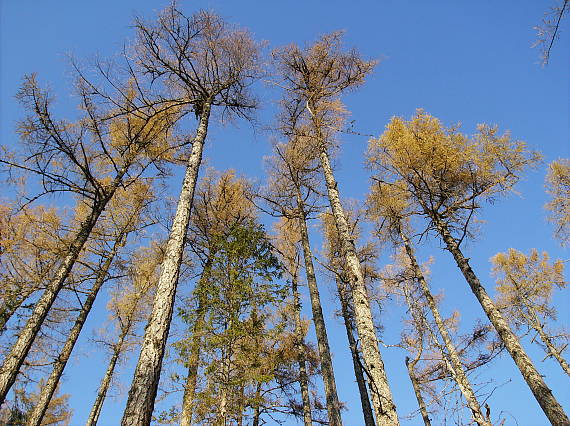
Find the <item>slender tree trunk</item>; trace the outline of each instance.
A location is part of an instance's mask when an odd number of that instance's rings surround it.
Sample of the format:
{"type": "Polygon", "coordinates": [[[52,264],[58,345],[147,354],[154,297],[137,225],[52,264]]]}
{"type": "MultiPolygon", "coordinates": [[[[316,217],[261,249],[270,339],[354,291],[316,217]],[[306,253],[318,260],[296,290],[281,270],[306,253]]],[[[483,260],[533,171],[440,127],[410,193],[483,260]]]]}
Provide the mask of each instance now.
{"type": "MultiPolygon", "coordinates": [[[[260,424],[260,406],[258,402],[254,408],[254,414],[253,419],[252,426],[259,426],[260,424]]],[[[259,400],[261,388],[261,384],[257,383],[256,394],[256,400],[259,400]]]]}
{"type": "Polygon", "coordinates": [[[301,325],[301,307],[300,298],[298,290],[298,277],[295,272],[292,277],[292,288],[295,317],[295,344],[297,352],[297,356],[299,367],[299,382],[303,405],[303,418],[305,426],[312,426],[312,414],[309,393],[308,378],[305,355],[305,348],[303,331],[301,325]]]}
{"type": "Polygon", "coordinates": [[[6,329],[6,325],[13,315],[19,309],[22,304],[34,291],[39,290],[36,288],[31,288],[15,296],[17,297],[9,303],[4,304],[0,313],[0,337],[6,329]]]}
{"type": "Polygon", "coordinates": [[[297,206],[299,210],[299,223],[305,266],[306,275],[310,296],[313,319],[317,339],[317,343],[321,367],[325,390],[326,402],[329,419],[330,426],[338,426],[342,425],[342,421],[340,413],[340,406],[337,393],[332,360],[324,318],[312,258],[312,253],[309,240],[305,214],[301,197],[299,190],[297,196],[297,206]]]}
{"type": "Polygon", "coordinates": [[[180,266],[182,258],[197,179],[207,132],[211,106],[210,101],[206,101],[203,106],[197,131],[193,143],[192,151],[189,158],[177,208],[167,246],[151,314],[146,328],[142,346],[121,424],[125,426],[141,426],[150,424],[161,371],[163,357],[171,321],[180,266]]]}
{"type": "Polygon", "coordinates": [[[201,291],[207,278],[212,261],[210,256],[207,261],[203,272],[197,287],[198,291],[198,305],[196,313],[196,318],[192,332],[190,352],[188,358],[188,373],[185,386],[183,398],[181,418],[181,426],[191,426],[193,411],[193,406],[196,390],[197,380],[200,358],[200,348],[202,340],[202,334],[204,327],[204,323],[206,312],[206,307],[207,301],[203,291],[201,291]]]}
{"type": "Polygon", "coordinates": [[[115,368],[121,354],[126,337],[130,331],[132,324],[130,320],[121,330],[118,341],[114,346],[112,356],[109,361],[107,369],[99,387],[97,395],[88,418],[86,426],[93,426],[97,424],[107,393],[109,387],[113,376],[115,368]]]}
{"type": "Polygon", "coordinates": [[[553,425],[570,425],[570,420],[546,384],[529,357],[524,350],[517,337],[511,329],[469,265],[469,261],[463,255],[456,240],[451,234],[446,224],[437,216],[433,214],[432,219],[448,250],[453,256],[457,265],[463,274],[472,291],[478,300],[490,321],[493,325],[529,387],[546,416],[553,425]]]}
{"type": "Polygon", "coordinates": [[[361,404],[364,420],[366,426],[375,426],[374,416],[369,397],[366,387],[366,383],[363,370],[361,364],[360,355],[354,335],[353,324],[353,319],[349,307],[348,291],[345,287],[348,283],[344,283],[337,277],[337,285],[341,307],[341,311],[344,322],[352,358],[354,371],[359,391],[361,404]]]}
{"type": "Polygon", "coordinates": [[[0,370],[0,406],[4,402],[7,394],[14,382],[21,366],[25,359],[41,326],[64,284],[72,268],[98,219],[118,188],[123,182],[123,178],[144,144],[141,144],[139,150],[132,151],[125,160],[124,164],[111,183],[94,203],[88,216],[82,223],[67,251],[68,252],[36,304],[32,313],[6,358],[0,370]]]}
{"type": "Polygon", "coordinates": [[[415,363],[416,365],[417,360],[410,362],[409,357],[406,357],[405,361],[408,371],[409,376],[413,386],[414,391],[422,417],[425,426],[431,426],[430,420],[426,405],[424,401],[423,397],[421,393],[421,388],[414,371],[415,363]]]}
{"type": "Polygon", "coordinates": [[[110,268],[119,248],[125,237],[126,232],[122,231],[116,240],[112,249],[101,266],[96,276],[95,281],[88,296],[87,297],[62,349],[61,353],[55,361],[53,369],[48,379],[42,389],[38,400],[30,416],[27,421],[27,426],[40,426],[46,411],[75,345],[100,289],[105,282],[110,268]]]}
{"type": "Polygon", "coordinates": [[[399,423],[396,410],[382,360],[374,327],[368,295],[354,243],[351,238],[347,221],[341,204],[336,182],[332,170],[324,142],[320,142],[323,144],[320,155],[321,164],[325,178],[327,190],[331,208],[342,245],[342,252],[346,260],[352,291],[356,324],[361,343],[362,354],[369,379],[369,387],[371,392],[373,408],[379,425],[398,425],[399,423]]]}
{"type": "Polygon", "coordinates": [[[544,330],[544,328],[537,315],[533,311],[533,316],[532,327],[538,334],[541,340],[545,345],[547,349],[547,354],[555,358],[565,373],[570,376],[570,367],[568,363],[562,356],[560,352],[553,343],[551,338],[544,330]]]}
{"type": "Polygon", "coordinates": [[[448,332],[435,301],[415,256],[414,250],[407,236],[400,229],[400,236],[404,245],[414,275],[420,285],[424,297],[435,321],[438,330],[443,340],[445,349],[447,353],[442,354],[445,358],[449,357],[450,371],[453,378],[456,382],[472,413],[473,418],[478,425],[483,426],[491,426],[490,422],[486,420],[482,412],[478,401],[466,374],[457,351],[448,332]]]}

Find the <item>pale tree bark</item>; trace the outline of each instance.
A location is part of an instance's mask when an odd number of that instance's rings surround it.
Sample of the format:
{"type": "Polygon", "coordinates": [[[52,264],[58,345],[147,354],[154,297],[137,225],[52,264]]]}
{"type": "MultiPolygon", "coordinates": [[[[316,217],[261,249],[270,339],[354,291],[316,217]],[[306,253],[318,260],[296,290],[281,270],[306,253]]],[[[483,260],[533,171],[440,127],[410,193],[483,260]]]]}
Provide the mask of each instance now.
{"type": "Polygon", "coordinates": [[[337,394],[331,355],[326,328],[314,268],[306,221],[306,218],[300,193],[297,193],[297,205],[299,212],[299,224],[305,267],[306,277],[310,295],[313,319],[317,339],[317,343],[325,391],[327,409],[330,425],[335,426],[343,425],[340,413],[340,406],[337,394]]]}
{"type": "Polygon", "coordinates": [[[336,280],[341,306],[341,312],[344,322],[352,358],[354,371],[359,391],[361,404],[365,426],[375,426],[374,416],[366,386],[366,382],[360,359],[360,355],[354,335],[353,322],[353,316],[350,311],[349,306],[349,298],[348,294],[347,283],[343,283],[337,276],[336,280]]]}
{"type": "Polygon", "coordinates": [[[292,286],[293,300],[295,315],[295,344],[298,356],[299,374],[299,383],[301,392],[303,407],[303,420],[305,426],[312,426],[312,415],[310,398],[309,393],[308,378],[305,355],[304,335],[301,324],[301,307],[300,296],[298,290],[298,277],[296,271],[292,277],[292,286]]]}
{"type": "MultiPolygon", "coordinates": [[[[21,366],[25,359],[50,309],[57,297],[72,269],[84,245],[88,239],[99,217],[117,190],[123,183],[123,179],[129,168],[140,151],[134,150],[125,159],[124,164],[108,187],[98,190],[100,198],[96,199],[87,218],[82,222],[60,265],[55,272],[53,277],[40,297],[31,315],[5,359],[0,371],[0,405],[4,402],[7,394],[14,382],[21,366]]],[[[141,144],[141,149],[145,145],[141,144]]]]}
{"type": "Polygon", "coordinates": [[[122,352],[125,340],[131,328],[131,324],[130,320],[127,320],[127,324],[123,327],[116,343],[113,347],[113,353],[104,376],[100,384],[97,395],[85,426],[93,426],[97,424],[106,396],[106,395],[111,383],[117,363],[122,352]]]}
{"type": "Polygon", "coordinates": [[[356,325],[361,344],[361,348],[365,366],[368,376],[373,408],[379,425],[398,425],[399,421],[381,356],[376,335],[367,291],[354,243],[351,239],[348,224],[341,204],[336,182],[324,143],[320,141],[322,145],[320,155],[321,165],[325,179],[329,199],[332,212],[342,245],[341,249],[346,261],[352,292],[356,325]]]}
{"type": "Polygon", "coordinates": [[[32,426],[40,426],[53,394],[56,390],[57,386],[88,316],[95,301],[99,291],[105,282],[110,268],[114,259],[126,236],[126,232],[121,232],[117,238],[110,253],[106,257],[97,274],[93,285],[88,296],[84,302],[79,314],[57,359],[55,360],[53,369],[48,379],[42,388],[36,405],[27,421],[27,425],[32,426]]]}
{"type": "Polygon", "coordinates": [[[434,319],[439,333],[443,340],[446,353],[442,354],[445,358],[449,357],[449,362],[450,372],[465,399],[475,421],[479,426],[491,426],[491,424],[485,417],[482,412],[478,401],[463,367],[458,353],[447,330],[446,326],[439,312],[439,310],[415,256],[414,250],[408,238],[400,228],[400,236],[404,245],[414,276],[420,285],[422,292],[434,319]]]}
{"type": "Polygon", "coordinates": [[[146,329],[142,346],[121,424],[125,426],[137,426],[150,424],[161,371],[163,357],[173,312],[176,289],[193,199],[206,136],[211,106],[210,101],[205,101],[203,106],[197,131],[193,141],[192,151],[189,158],[180,196],[165,253],[152,310],[146,329]]]}
{"type": "Polygon", "coordinates": [[[531,311],[533,315],[532,322],[531,321],[532,327],[538,334],[541,340],[547,348],[547,355],[555,358],[565,373],[570,376],[570,367],[568,363],[562,356],[560,351],[552,341],[552,339],[544,329],[542,323],[536,314],[532,311],[531,311]]]}
{"type": "Polygon", "coordinates": [[[570,425],[570,420],[561,406],[557,401],[523,348],[514,332],[513,332],[469,265],[468,259],[464,257],[455,238],[451,234],[445,222],[438,215],[432,215],[432,219],[448,250],[453,256],[457,265],[463,274],[472,291],[478,300],[487,316],[499,335],[505,347],[510,354],[534,396],[550,422],[554,425],[570,425]]]}
{"type": "Polygon", "coordinates": [[[430,420],[426,405],[421,392],[421,388],[417,378],[415,374],[414,368],[417,360],[410,361],[409,357],[406,357],[405,362],[408,372],[414,391],[418,404],[423,421],[425,426],[431,426],[430,420]]]}

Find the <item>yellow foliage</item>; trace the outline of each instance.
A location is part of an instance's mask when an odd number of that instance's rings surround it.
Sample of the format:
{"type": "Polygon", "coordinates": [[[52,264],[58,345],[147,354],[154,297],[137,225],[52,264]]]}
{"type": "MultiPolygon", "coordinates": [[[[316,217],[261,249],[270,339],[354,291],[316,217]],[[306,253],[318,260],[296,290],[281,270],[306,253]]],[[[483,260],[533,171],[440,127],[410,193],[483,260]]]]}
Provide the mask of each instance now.
{"type": "Polygon", "coordinates": [[[563,245],[570,243],[570,159],[562,159],[552,162],[549,166],[548,173],[546,177],[546,185],[548,194],[551,196],[551,199],[545,206],[549,213],[549,220],[555,224],[555,235],[561,240],[563,245]]]}

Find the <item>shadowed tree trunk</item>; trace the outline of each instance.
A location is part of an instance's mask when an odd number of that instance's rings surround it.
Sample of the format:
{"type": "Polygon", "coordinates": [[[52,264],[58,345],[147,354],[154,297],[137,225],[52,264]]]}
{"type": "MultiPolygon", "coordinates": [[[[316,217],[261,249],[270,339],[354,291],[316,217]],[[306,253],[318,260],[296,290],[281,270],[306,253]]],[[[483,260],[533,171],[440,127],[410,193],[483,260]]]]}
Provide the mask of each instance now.
{"type": "Polygon", "coordinates": [[[194,194],[206,136],[211,106],[209,99],[202,107],[198,129],[193,141],[192,151],[188,160],[186,171],[162,266],[152,310],[146,329],[141,351],[134,375],[122,421],[122,426],[137,426],[150,424],[161,370],[163,357],[171,321],[178,278],[194,194]]]}
{"type": "Polygon", "coordinates": [[[414,391],[422,417],[425,426],[431,426],[430,420],[426,405],[424,401],[423,397],[421,393],[421,388],[414,371],[415,364],[418,360],[410,361],[409,357],[406,357],[405,362],[408,372],[414,391]]]}
{"type": "Polygon", "coordinates": [[[469,261],[463,255],[456,240],[451,234],[447,226],[439,216],[433,214],[432,219],[448,250],[453,256],[457,265],[463,274],[472,291],[478,300],[487,316],[499,335],[503,343],[510,354],[536,399],[550,422],[554,425],[570,425],[570,421],[561,406],[557,401],[521,345],[517,337],[511,329],[469,265],[469,261]]]}

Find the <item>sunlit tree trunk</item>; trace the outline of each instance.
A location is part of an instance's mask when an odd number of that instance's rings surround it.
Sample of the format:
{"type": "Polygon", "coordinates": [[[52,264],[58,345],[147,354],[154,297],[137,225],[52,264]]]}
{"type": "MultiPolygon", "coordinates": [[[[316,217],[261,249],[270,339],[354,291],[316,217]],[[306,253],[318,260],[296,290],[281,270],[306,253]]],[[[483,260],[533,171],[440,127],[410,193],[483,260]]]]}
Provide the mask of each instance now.
{"type": "Polygon", "coordinates": [[[89,294],[84,302],[79,314],[57,359],[55,360],[53,369],[48,379],[42,388],[37,402],[27,421],[27,425],[39,426],[41,423],[50,401],[56,389],[62,374],[69,359],[75,345],[100,289],[105,282],[114,258],[125,237],[125,232],[121,232],[114,244],[112,249],[101,266],[98,272],[93,285],[89,294]]]}
{"type": "Polygon", "coordinates": [[[544,344],[546,346],[548,355],[554,357],[558,362],[561,367],[566,374],[570,376],[570,367],[566,360],[562,356],[560,351],[555,345],[552,341],[551,337],[545,331],[541,321],[535,313],[532,311],[532,327],[538,334],[541,340],[544,344]]]}
{"type": "Polygon", "coordinates": [[[209,101],[204,103],[200,117],[199,125],[193,141],[192,151],[189,158],[177,208],[167,246],[151,314],[146,328],[142,346],[121,424],[125,426],[138,426],[150,424],[161,371],[163,357],[173,312],[174,303],[178,278],[194,194],[205,141],[210,113],[211,105],[209,101]]]}
{"type": "Polygon", "coordinates": [[[305,214],[300,193],[297,193],[297,203],[299,211],[299,224],[304,258],[307,283],[309,289],[313,319],[316,334],[322,373],[324,383],[327,408],[329,419],[329,423],[334,426],[342,425],[342,420],[340,414],[340,405],[338,399],[330,349],[320,299],[312,258],[312,253],[309,240],[305,214]]]}
{"type": "Polygon", "coordinates": [[[352,358],[354,371],[359,391],[362,410],[364,418],[364,422],[366,426],[375,426],[374,416],[366,386],[366,382],[360,359],[360,355],[354,335],[353,324],[353,319],[349,307],[348,290],[346,287],[347,283],[343,283],[337,276],[337,286],[339,297],[341,304],[341,312],[344,322],[352,358]]]}
{"type": "Polygon", "coordinates": [[[414,371],[415,364],[418,360],[410,361],[409,357],[406,357],[405,362],[408,372],[414,391],[422,417],[425,426],[431,426],[430,420],[426,405],[421,392],[421,388],[414,371]]]}
{"type": "Polygon", "coordinates": [[[85,426],[93,426],[97,424],[106,396],[108,390],[112,380],[117,363],[122,352],[126,337],[130,331],[131,327],[131,322],[129,318],[126,324],[122,327],[121,332],[117,341],[113,346],[113,353],[108,364],[108,366],[104,376],[100,384],[97,395],[85,426]]]}
{"type": "Polygon", "coordinates": [[[298,278],[296,273],[294,273],[292,279],[292,288],[295,317],[295,335],[296,339],[295,343],[298,356],[299,374],[299,383],[301,392],[303,407],[303,418],[305,426],[312,426],[312,414],[309,393],[308,378],[305,355],[303,330],[301,324],[301,307],[300,298],[298,290],[298,278]]]}
{"type": "Polygon", "coordinates": [[[570,421],[563,409],[557,401],[523,348],[515,334],[511,329],[469,265],[468,259],[463,256],[458,243],[451,234],[445,222],[438,215],[433,215],[432,219],[448,250],[453,256],[457,265],[463,274],[472,291],[478,300],[490,321],[493,325],[506,348],[510,354],[543,411],[553,425],[570,425],[570,421]]]}
{"type": "Polygon", "coordinates": [[[414,276],[420,285],[424,297],[435,321],[439,333],[443,340],[446,353],[442,354],[445,358],[449,357],[449,365],[452,376],[458,385],[461,392],[464,397],[476,423],[481,426],[490,426],[490,422],[486,420],[481,410],[479,403],[468,379],[455,346],[452,341],[445,324],[439,312],[437,304],[432,295],[427,282],[416,259],[414,251],[407,236],[400,230],[400,236],[404,245],[414,276]]]}
{"type": "Polygon", "coordinates": [[[395,407],[382,360],[375,331],[368,295],[354,243],[351,239],[348,224],[341,204],[336,181],[334,177],[324,142],[320,142],[323,144],[320,155],[321,165],[324,175],[331,208],[342,246],[342,251],[346,261],[352,292],[356,326],[361,342],[361,348],[365,366],[368,376],[373,408],[379,425],[398,425],[399,423],[395,407]]]}

